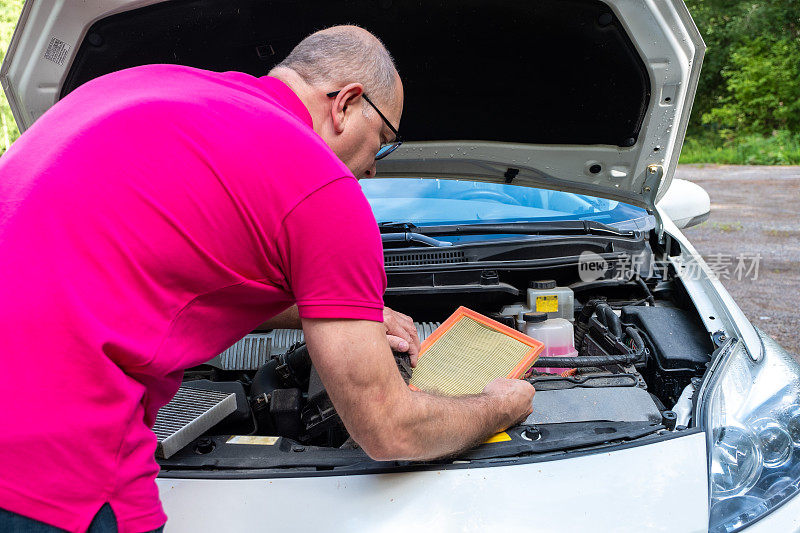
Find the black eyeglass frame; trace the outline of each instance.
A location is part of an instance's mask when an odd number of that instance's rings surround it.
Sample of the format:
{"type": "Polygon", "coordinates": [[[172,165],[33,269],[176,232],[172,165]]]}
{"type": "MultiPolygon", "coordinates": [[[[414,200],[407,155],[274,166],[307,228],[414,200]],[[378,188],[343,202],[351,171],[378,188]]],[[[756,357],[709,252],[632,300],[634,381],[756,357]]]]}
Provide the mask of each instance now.
{"type": "MultiPolygon", "coordinates": [[[[395,140],[392,143],[382,144],[375,157],[375,160],[380,160],[387,156],[397,149],[403,142],[397,130],[373,102],[369,99],[365,93],[360,94],[373,108],[395,136],[395,140]]],[[[338,95],[342,91],[339,90],[327,93],[327,96],[332,98],[338,95]]]]}

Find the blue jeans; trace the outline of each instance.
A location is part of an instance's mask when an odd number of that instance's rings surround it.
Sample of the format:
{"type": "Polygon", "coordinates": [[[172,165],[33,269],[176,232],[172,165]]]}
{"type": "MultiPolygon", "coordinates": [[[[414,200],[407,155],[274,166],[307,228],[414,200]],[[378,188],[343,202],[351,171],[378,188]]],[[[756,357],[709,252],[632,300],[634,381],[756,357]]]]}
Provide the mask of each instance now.
{"type": "MultiPolygon", "coordinates": [[[[44,523],[0,508],[0,530],[4,533],[59,533],[65,530],[44,523]]],[[[93,519],[86,533],[117,533],[118,530],[116,518],[112,509],[107,502],[100,509],[93,519]]],[[[163,533],[163,526],[151,532],[154,533],[163,533]]]]}

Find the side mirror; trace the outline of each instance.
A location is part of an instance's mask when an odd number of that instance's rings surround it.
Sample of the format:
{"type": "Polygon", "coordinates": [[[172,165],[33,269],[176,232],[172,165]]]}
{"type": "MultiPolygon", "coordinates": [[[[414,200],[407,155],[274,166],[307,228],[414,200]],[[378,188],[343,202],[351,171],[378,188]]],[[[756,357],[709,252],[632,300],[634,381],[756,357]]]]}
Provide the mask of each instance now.
{"type": "Polygon", "coordinates": [[[677,227],[682,229],[694,226],[708,219],[710,214],[710,198],[707,192],[700,186],[692,182],[681,179],[673,179],[667,191],[657,204],[669,217],[677,227]]]}

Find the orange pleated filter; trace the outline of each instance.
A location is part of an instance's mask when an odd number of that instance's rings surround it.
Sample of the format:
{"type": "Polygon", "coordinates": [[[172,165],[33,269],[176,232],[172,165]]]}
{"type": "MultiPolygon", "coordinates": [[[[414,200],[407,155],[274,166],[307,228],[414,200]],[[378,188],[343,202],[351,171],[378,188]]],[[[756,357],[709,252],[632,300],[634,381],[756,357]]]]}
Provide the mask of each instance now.
{"type": "Polygon", "coordinates": [[[409,385],[412,389],[454,396],[480,393],[489,382],[498,377],[519,378],[530,368],[544,348],[544,344],[500,323],[464,307],[460,307],[422,343],[418,364],[414,370],[409,385]]]}

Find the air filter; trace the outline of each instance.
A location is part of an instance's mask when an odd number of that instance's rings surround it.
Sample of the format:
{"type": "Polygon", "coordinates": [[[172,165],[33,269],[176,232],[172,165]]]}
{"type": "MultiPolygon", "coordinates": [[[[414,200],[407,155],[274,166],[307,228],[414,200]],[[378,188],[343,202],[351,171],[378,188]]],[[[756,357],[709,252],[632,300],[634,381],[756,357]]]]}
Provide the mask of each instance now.
{"type": "Polygon", "coordinates": [[[190,388],[182,385],[172,400],[159,410],[153,428],[158,440],[156,455],[162,458],[168,458],[214,426],[236,410],[237,406],[235,393],[228,393],[190,388]]]}
{"type": "Polygon", "coordinates": [[[413,372],[410,384],[412,389],[453,396],[480,393],[489,382],[498,377],[519,378],[530,368],[544,347],[542,343],[506,326],[464,307],[461,307],[422,343],[418,365],[413,372]]]}

